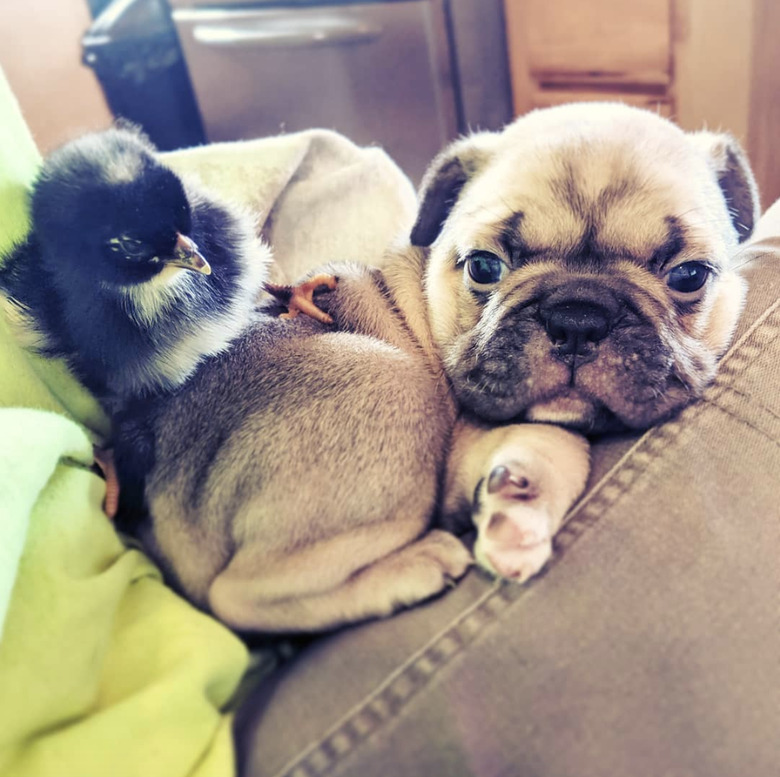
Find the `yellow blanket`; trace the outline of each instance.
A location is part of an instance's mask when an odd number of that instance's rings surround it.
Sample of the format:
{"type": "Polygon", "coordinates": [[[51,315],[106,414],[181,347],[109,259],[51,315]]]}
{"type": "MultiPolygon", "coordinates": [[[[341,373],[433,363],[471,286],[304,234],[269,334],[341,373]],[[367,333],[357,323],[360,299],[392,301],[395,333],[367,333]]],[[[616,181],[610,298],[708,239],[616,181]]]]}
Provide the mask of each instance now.
{"type": "MultiPolygon", "coordinates": [[[[0,777],[226,777],[235,771],[229,715],[225,711],[249,662],[244,645],[220,624],[199,612],[163,585],[158,570],[138,550],[126,549],[101,511],[104,482],[91,472],[91,444],[108,434],[108,422],[95,401],[60,363],[35,357],[19,348],[0,313],[0,777]]],[[[395,236],[409,229],[416,205],[412,184],[379,148],[359,148],[334,132],[313,130],[262,140],[212,146],[167,154],[168,162],[184,175],[196,175],[224,197],[251,209],[275,250],[277,279],[293,278],[324,262],[349,259],[378,265],[395,236]]],[[[0,70],[0,256],[28,230],[26,192],[41,160],[0,70]]]]}
{"type": "MultiPolygon", "coordinates": [[[[0,312],[0,777],[226,777],[235,771],[229,715],[225,711],[249,662],[244,645],[223,626],[193,608],[163,585],[158,570],[138,551],[125,548],[101,510],[104,482],[91,472],[92,445],[108,434],[108,422],[95,401],[60,363],[39,358],[20,349],[0,312]]],[[[379,148],[359,148],[335,132],[312,130],[263,140],[215,145],[168,154],[167,161],[183,175],[196,175],[219,194],[253,211],[275,251],[277,279],[293,278],[324,262],[349,259],[379,265],[386,247],[412,223],[416,204],[412,184],[379,148]]],[[[41,160],[0,70],[0,256],[28,231],[26,193],[41,160]]]]}
{"type": "MultiPolygon", "coordinates": [[[[239,683],[247,663],[246,649],[235,636],[164,587],[158,571],[139,551],[125,549],[101,510],[104,485],[89,469],[92,462],[91,437],[98,438],[108,427],[98,406],[61,365],[26,355],[11,339],[4,321],[0,325],[0,518],[0,774],[16,777],[127,777],[226,776],[234,773],[230,716],[222,711],[239,683]]],[[[38,156],[4,78],[0,72],[0,253],[25,234],[27,226],[25,191],[37,168],[38,156]]]]}

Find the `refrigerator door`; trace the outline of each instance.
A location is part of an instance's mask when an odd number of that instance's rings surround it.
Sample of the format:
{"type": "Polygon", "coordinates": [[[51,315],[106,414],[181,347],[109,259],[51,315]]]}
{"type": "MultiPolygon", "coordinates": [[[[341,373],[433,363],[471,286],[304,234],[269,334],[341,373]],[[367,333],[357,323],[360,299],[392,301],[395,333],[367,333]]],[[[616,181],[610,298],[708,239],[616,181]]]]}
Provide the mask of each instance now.
{"type": "Polygon", "coordinates": [[[442,4],[434,0],[310,7],[174,8],[173,15],[209,141],[240,139],[320,127],[336,129],[360,144],[381,144],[416,183],[433,156],[456,134],[456,114],[442,4]]]}

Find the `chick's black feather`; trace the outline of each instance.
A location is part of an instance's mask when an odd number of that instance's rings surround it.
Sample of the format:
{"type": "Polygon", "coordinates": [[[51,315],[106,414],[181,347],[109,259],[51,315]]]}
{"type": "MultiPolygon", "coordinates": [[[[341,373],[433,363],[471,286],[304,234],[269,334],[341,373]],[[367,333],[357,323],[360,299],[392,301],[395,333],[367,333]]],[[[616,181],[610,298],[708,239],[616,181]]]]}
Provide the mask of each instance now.
{"type": "Polygon", "coordinates": [[[29,237],[8,256],[0,273],[0,285],[20,313],[43,337],[37,348],[46,355],[64,357],[81,380],[111,409],[135,398],[169,390],[181,384],[207,355],[222,351],[248,324],[253,315],[255,298],[265,277],[266,251],[261,247],[248,220],[181,179],[157,159],[155,150],[141,135],[123,128],[85,136],[59,149],[46,160],[34,184],[31,197],[32,228],[29,237]],[[181,235],[193,241],[212,269],[209,275],[178,267],[173,260],[181,235]]]}

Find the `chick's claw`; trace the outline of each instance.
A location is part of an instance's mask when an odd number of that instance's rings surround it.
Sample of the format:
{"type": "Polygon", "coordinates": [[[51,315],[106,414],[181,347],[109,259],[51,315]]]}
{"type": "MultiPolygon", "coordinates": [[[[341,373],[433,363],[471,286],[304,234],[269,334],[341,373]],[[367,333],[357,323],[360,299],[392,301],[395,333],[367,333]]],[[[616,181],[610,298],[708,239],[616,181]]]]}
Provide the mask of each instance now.
{"type": "Polygon", "coordinates": [[[287,312],[281,315],[282,318],[291,319],[302,313],[322,323],[333,324],[333,319],[316,305],[313,299],[314,292],[324,287],[332,291],[339,284],[336,276],[322,274],[314,277],[302,283],[292,286],[266,283],[265,287],[268,292],[288,307],[287,312]]]}
{"type": "Polygon", "coordinates": [[[113,520],[118,512],[120,487],[114,459],[113,450],[106,448],[101,449],[96,446],[93,449],[95,462],[103,474],[106,482],[106,492],[103,505],[103,510],[109,519],[113,520]]]}

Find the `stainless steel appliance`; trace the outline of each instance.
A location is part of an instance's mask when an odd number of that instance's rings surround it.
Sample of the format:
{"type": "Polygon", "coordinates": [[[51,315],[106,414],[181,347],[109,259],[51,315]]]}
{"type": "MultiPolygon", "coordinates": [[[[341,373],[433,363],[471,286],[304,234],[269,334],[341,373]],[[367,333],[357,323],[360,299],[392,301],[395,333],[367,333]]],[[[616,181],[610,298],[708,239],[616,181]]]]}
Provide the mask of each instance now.
{"type": "Polygon", "coordinates": [[[232,0],[215,6],[215,0],[170,0],[173,16],[209,141],[216,141],[269,135],[319,126],[336,129],[360,144],[376,143],[384,147],[414,180],[418,180],[429,161],[458,131],[458,113],[444,0],[390,0],[358,3],[266,2],[262,0],[232,0]]]}

